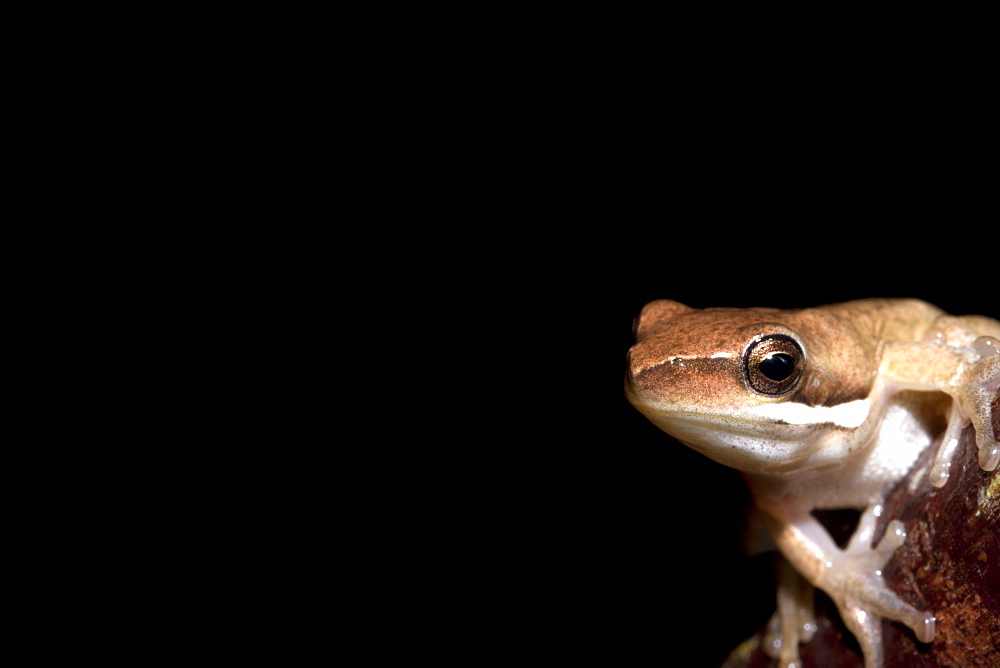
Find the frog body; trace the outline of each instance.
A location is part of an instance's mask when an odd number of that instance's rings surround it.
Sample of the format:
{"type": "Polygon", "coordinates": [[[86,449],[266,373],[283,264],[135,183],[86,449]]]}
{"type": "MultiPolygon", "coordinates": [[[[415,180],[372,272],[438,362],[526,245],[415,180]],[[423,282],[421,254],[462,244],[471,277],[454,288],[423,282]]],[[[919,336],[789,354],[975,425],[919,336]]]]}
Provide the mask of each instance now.
{"type": "Polygon", "coordinates": [[[1000,322],[981,316],[952,316],[923,301],[870,299],[796,310],[711,308],[695,309],[667,299],[647,304],[636,321],[636,344],[628,351],[626,397],[651,421],[689,447],[742,472],[773,540],[792,568],[780,579],[775,631],[783,639],[779,655],[782,666],[798,665],[797,643],[809,637],[811,588],[796,580],[801,578],[829,594],[860,643],[867,667],[881,666],[881,617],[906,623],[923,643],[932,641],[936,630],[933,613],[908,606],[881,582],[881,569],[906,536],[900,522],[891,521],[885,538],[876,546],[870,541],[883,499],[945,428],[941,445],[927,474],[932,485],[944,486],[960,431],[970,420],[975,427],[980,464],[986,471],[996,469],[1000,451],[990,425],[990,403],[1000,387],[1000,322]],[[861,510],[860,522],[847,548],[840,549],[810,512],[831,507],[861,510]]]}

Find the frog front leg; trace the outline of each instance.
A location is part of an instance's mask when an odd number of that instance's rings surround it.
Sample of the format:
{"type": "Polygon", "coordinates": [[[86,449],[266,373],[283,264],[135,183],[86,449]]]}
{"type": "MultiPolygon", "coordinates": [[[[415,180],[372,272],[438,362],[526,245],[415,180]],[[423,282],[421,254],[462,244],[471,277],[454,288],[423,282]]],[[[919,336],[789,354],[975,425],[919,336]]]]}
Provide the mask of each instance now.
{"type": "Polygon", "coordinates": [[[858,640],[864,655],[866,668],[879,668],[882,664],[881,619],[886,618],[900,622],[912,629],[920,642],[931,642],[935,633],[935,617],[929,612],[922,612],[906,603],[887,587],[881,575],[882,569],[905,538],[902,522],[890,521],[884,539],[875,546],[872,541],[876,519],[881,512],[881,505],[872,505],[862,513],[858,526],[846,548],[841,550],[818,521],[807,512],[791,509],[779,503],[772,503],[765,506],[765,524],[782,553],[795,569],[813,585],[825,591],[836,604],[845,623],[858,640]]]}
{"type": "Polygon", "coordinates": [[[952,396],[953,404],[947,429],[929,476],[931,483],[940,488],[946,483],[961,430],[970,421],[975,429],[980,467],[988,471],[994,470],[1000,462],[1000,444],[994,436],[991,421],[993,400],[1000,388],[1000,331],[987,320],[968,317],[957,318],[949,316],[938,319],[925,340],[913,343],[896,343],[887,345],[883,352],[883,362],[880,372],[889,377],[896,389],[937,390],[952,396]]]}
{"type": "MultiPolygon", "coordinates": [[[[992,425],[992,403],[996,394],[1000,389],[1000,340],[991,336],[980,336],[972,343],[971,350],[980,357],[965,368],[954,383],[955,406],[970,419],[975,429],[981,469],[993,471],[1000,462],[1000,443],[994,436],[992,425]]],[[[949,426],[949,432],[953,432],[952,425],[956,420],[953,414],[949,426]]],[[[942,469],[940,461],[934,467],[942,469]]],[[[949,436],[958,436],[950,433],[949,436]]]]}

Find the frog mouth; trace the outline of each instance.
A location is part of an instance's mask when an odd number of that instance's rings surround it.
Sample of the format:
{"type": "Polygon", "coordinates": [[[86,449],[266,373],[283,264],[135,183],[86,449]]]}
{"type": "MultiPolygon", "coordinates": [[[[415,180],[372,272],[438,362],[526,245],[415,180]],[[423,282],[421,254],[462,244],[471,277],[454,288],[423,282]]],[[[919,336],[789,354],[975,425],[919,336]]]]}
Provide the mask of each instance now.
{"type": "Polygon", "coordinates": [[[776,432],[773,428],[775,423],[762,422],[759,426],[747,428],[745,421],[727,416],[653,409],[645,407],[639,409],[651,422],[686,446],[726,466],[750,473],[777,473],[788,470],[800,471],[805,461],[823,446],[817,436],[825,432],[815,424],[785,424],[776,432]]]}

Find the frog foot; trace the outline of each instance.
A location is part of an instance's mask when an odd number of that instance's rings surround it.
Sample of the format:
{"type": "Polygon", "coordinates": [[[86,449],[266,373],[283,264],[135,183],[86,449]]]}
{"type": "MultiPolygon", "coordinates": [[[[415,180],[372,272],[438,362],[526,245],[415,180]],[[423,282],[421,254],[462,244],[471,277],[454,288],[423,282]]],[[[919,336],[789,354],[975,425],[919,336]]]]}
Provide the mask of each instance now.
{"type": "Polygon", "coordinates": [[[955,399],[947,428],[929,475],[930,483],[941,488],[947,481],[952,460],[956,452],[962,430],[967,418],[974,425],[980,465],[986,471],[995,470],[1000,462],[1000,443],[994,436],[992,425],[992,402],[1000,387],[1000,341],[991,336],[982,336],[975,341],[974,348],[980,357],[961,377],[956,383],[955,399]]]}
{"type": "Polygon", "coordinates": [[[925,643],[933,640],[935,633],[935,616],[929,612],[922,612],[907,604],[888,588],[882,577],[882,569],[895,551],[906,540],[903,524],[897,520],[890,521],[884,538],[877,545],[872,546],[875,521],[882,511],[881,505],[873,505],[863,513],[857,529],[847,547],[830,558],[827,570],[817,583],[835,602],[845,623],[857,639],[863,652],[866,668],[879,668],[882,664],[882,618],[898,621],[912,629],[918,640],[925,643]]]}
{"type": "Polygon", "coordinates": [[[971,370],[972,381],[966,392],[970,395],[964,402],[970,405],[971,420],[975,428],[981,468],[987,471],[995,470],[1000,462],[1000,442],[995,438],[992,425],[992,403],[1000,388],[1000,340],[990,336],[981,336],[974,343],[974,349],[981,356],[971,370]]]}
{"type": "Polygon", "coordinates": [[[813,587],[782,558],[778,575],[777,609],[768,622],[764,640],[763,651],[770,657],[778,660],[778,668],[801,668],[803,664],[799,658],[798,644],[810,641],[817,629],[813,606],[813,587]]]}

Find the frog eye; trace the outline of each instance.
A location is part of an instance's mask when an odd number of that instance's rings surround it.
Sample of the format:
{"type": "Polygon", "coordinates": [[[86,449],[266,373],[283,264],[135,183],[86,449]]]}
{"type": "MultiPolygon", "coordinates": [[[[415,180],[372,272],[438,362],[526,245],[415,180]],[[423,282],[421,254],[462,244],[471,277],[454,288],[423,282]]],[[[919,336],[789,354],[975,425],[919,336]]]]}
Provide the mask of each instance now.
{"type": "Polygon", "coordinates": [[[744,354],[744,369],[748,383],[753,390],[765,395],[779,395],[787,393],[795,388],[804,371],[804,355],[798,343],[787,335],[771,335],[752,343],[744,354]]]}

